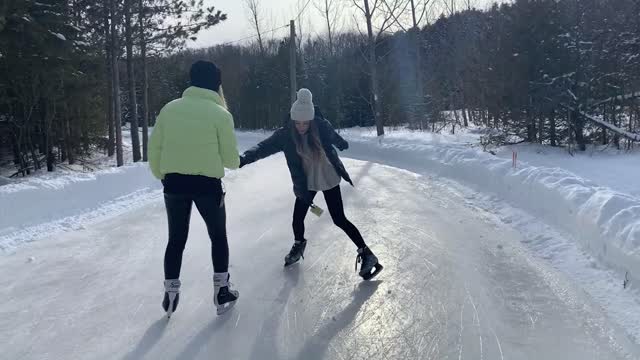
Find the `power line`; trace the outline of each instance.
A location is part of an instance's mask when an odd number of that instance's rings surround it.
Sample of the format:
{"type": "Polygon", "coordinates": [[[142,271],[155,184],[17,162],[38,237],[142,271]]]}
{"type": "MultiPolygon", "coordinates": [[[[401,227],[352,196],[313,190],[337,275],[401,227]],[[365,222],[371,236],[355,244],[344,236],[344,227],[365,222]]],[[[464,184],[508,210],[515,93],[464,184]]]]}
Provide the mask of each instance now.
{"type": "MultiPolygon", "coordinates": [[[[220,44],[220,46],[224,46],[229,45],[246,40],[258,37],[257,33],[254,35],[235,40],[227,42],[220,44]]],[[[268,34],[282,29],[291,26],[288,24],[286,25],[272,29],[262,33],[260,34],[263,35],[268,34]]]]}
{"type": "MultiPolygon", "coordinates": [[[[227,42],[220,44],[220,46],[224,46],[229,45],[246,40],[258,37],[258,35],[256,34],[250,36],[235,40],[227,42]]],[[[298,14],[296,17],[296,21],[297,23],[304,12],[311,2],[311,0],[308,0],[307,2],[302,9],[298,14]]],[[[272,29],[268,31],[261,33],[261,35],[267,34],[286,28],[290,26],[290,24],[286,24],[286,25],[272,29]]]]}

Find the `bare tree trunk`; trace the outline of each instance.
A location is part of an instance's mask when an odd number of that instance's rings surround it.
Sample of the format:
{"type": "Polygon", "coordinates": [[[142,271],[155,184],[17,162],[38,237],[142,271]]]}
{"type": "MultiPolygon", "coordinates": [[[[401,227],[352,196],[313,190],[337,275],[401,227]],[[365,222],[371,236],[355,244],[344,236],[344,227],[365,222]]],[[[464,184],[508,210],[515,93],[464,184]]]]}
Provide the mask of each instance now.
{"type": "Polygon", "coordinates": [[[123,153],[121,115],[120,86],[120,82],[118,64],[118,58],[119,48],[117,24],[118,20],[117,11],[116,0],[110,0],[111,10],[111,47],[112,51],[111,62],[113,81],[114,113],[114,122],[116,137],[116,150],[117,166],[119,167],[124,165],[123,153]]]}
{"type": "MultiPolygon", "coordinates": [[[[615,102],[612,106],[612,112],[611,123],[615,126],[619,127],[620,126],[618,118],[616,111],[616,106],[615,102]]],[[[618,134],[614,134],[614,142],[616,146],[617,149],[620,149],[620,137],[618,134]]]]}
{"type": "Polygon", "coordinates": [[[416,117],[415,110],[419,111],[417,115],[420,119],[420,126],[422,129],[423,114],[424,108],[423,104],[424,100],[424,88],[421,61],[421,50],[422,50],[420,38],[421,38],[420,30],[416,14],[416,9],[415,0],[411,0],[411,7],[414,37],[415,61],[414,68],[415,66],[416,85],[415,89],[418,106],[414,106],[414,122],[416,117]]]}
{"type": "Polygon", "coordinates": [[[455,106],[453,110],[455,121],[453,125],[452,134],[456,133],[455,132],[455,126],[460,123],[460,116],[455,108],[455,106]]]}
{"type": "Polygon", "coordinates": [[[331,23],[330,18],[331,20],[330,7],[332,0],[330,3],[330,0],[325,0],[325,16],[327,23],[328,36],[329,44],[329,52],[332,56],[333,54],[333,36],[331,23]]]}
{"type": "Polygon", "coordinates": [[[467,111],[466,106],[466,102],[463,93],[462,98],[463,96],[462,105],[462,115],[465,129],[469,127],[469,123],[467,111]]]}
{"type": "Polygon", "coordinates": [[[261,13],[260,10],[260,5],[259,0],[245,0],[245,4],[249,13],[251,24],[254,28],[258,39],[258,43],[261,55],[264,56],[265,54],[265,50],[263,41],[262,36],[262,32],[260,20],[261,13]]]}
{"type": "Polygon", "coordinates": [[[113,81],[111,57],[114,55],[110,45],[112,41],[109,22],[109,12],[106,8],[107,4],[105,4],[105,14],[104,23],[106,64],[107,86],[106,90],[107,108],[108,137],[107,148],[107,153],[109,157],[113,156],[115,153],[115,138],[114,115],[113,81]]]}
{"type": "Polygon", "coordinates": [[[50,119],[51,115],[49,111],[47,102],[43,96],[40,101],[40,114],[41,116],[44,145],[45,157],[46,157],[47,171],[52,173],[54,170],[54,165],[55,159],[53,155],[53,143],[51,133],[50,119]]]}
{"type": "Polygon", "coordinates": [[[578,112],[572,111],[571,114],[571,118],[573,121],[573,127],[575,134],[575,139],[580,151],[586,151],[586,144],[584,136],[584,121],[578,112]]]}
{"type": "Polygon", "coordinates": [[[68,106],[65,105],[64,109],[63,126],[64,141],[64,145],[63,149],[65,149],[61,160],[63,163],[66,159],[71,166],[75,163],[75,147],[73,135],[71,131],[71,115],[69,112],[68,106]]]}
{"type": "Polygon", "coordinates": [[[20,160],[21,156],[21,152],[20,147],[18,144],[15,134],[11,135],[13,136],[10,136],[12,152],[13,152],[13,161],[14,165],[18,166],[22,164],[20,160]]]}
{"type": "MultiPolygon", "coordinates": [[[[33,164],[34,171],[36,170],[40,170],[41,168],[39,159],[33,137],[34,135],[29,130],[28,134],[27,139],[29,143],[29,147],[32,160],[33,164]]],[[[28,169],[28,164],[27,161],[24,161],[25,165],[28,169]]],[[[27,174],[31,173],[27,169],[27,174]]],[[[27,156],[28,157],[29,156],[25,154],[25,156],[27,156]]]]}
{"type": "Polygon", "coordinates": [[[549,133],[550,139],[550,143],[553,147],[557,146],[557,134],[556,115],[555,110],[551,110],[549,118],[550,122],[550,135],[549,133]]]}
{"type": "Polygon", "coordinates": [[[131,132],[133,161],[136,162],[141,161],[138,119],[137,114],[137,103],[136,86],[133,61],[133,31],[131,21],[131,7],[133,3],[133,0],[125,0],[125,30],[127,58],[127,70],[129,89],[129,101],[130,107],[129,111],[131,132]]]}
{"type": "Polygon", "coordinates": [[[143,0],[139,0],[139,16],[140,38],[141,62],[142,72],[143,76],[142,81],[143,103],[142,110],[142,138],[143,160],[144,162],[148,161],[148,135],[149,113],[148,109],[149,105],[149,93],[147,61],[147,41],[145,37],[145,29],[144,25],[145,13],[143,0]]]}
{"type": "MultiPolygon", "coordinates": [[[[34,171],[39,169],[41,168],[39,160],[38,155],[36,152],[36,148],[34,144],[33,139],[30,135],[28,139],[30,147],[31,156],[32,158],[34,171]]],[[[30,170],[27,162],[25,160],[24,162],[25,166],[27,169],[27,174],[30,174],[30,170]]]]}
{"type": "Polygon", "coordinates": [[[416,96],[417,104],[414,105],[414,113],[417,112],[417,116],[419,119],[421,129],[423,127],[425,107],[424,104],[425,99],[424,92],[424,79],[422,71],[421,61],[422,55],[421,57],[420,35],[419,30],[416,29],[415,38],[416,36],[415,45],[415,50],[416,54],[415,57],[416,91],[416,96]]]}
{"type": "MultiPolygon", "coordinates": [[[[326,22],[327,32],[328,34],[329,58],[331,62],[335,61],[333,56],[335,52],[334,41],[335,23],[339,13],[338,5],[339,7],[340,0],[318,0],[316,7],[326,22]]],[[[336,117],[335,115],[336,126],[340,127],[343,122],[344,116],[342,109],[342,99],[343,95],[342,84],[339,80],[342,73],[341,63],[336,62],[337,67],[335,77],[330,77],[333,79],[338,79],[338,81],[331,81],[332,87],[334,91],[331,91],[329,95],[332,106],[336,108],[336,117]]]]}
{"type": "Polygon", "coordinates": [[[66,126],[67,130],[66,132],[69,139],[67,143],[68,145],[68,162],[71,166],[72,165],[76,163],[75,142],[72,135],[71,121],[67,118],[66,126]]]}
{"type": "Polygon", "coordinates": [[[526,111],[527,132],[527,141],[533,144],[536,140],[536,134],[535,121],[531,115],[530,109],[526,111]]]}
{"type": "Polygon", "coordinates": [[[543,143],[544,135],[544,118],[543,114],[538,114],[538,143],[541,144],[543,143]]]}
{"type": "Polygon", "coordinates": [[[375,38],[374,38],[372,22],[372,14],[369,5],[369,0],[364,0],[365,15],[367,24],[368,38],[369,63],[371,90],[371,107],[374,113],[374,118],[377,130],[377,135],[379,136],[384,135],[384,125],[382,117],[381,105],[379,95],[379,90],[377,68],[377,62],[375,38]]]}
{"type": "MultiPolygon", "coordinates": [[[[634,122],[638,120],[637,119],[638,113],[632,108],[630,111],[628,128],[630,133],[633,133],[634,131],[634,122]]],[[[629,141],[628,142],[627,149],[630,150],[633,146],[633,142],[629,141]]]]}
{"type": "Polygon", "coordinates": [[[290,65],[290,92],[291,104],[295,103],[297,96],[297,87],[296,54],[296,32],[295,21],[291,19],[290,24],[290,41],[289,45],[290,51],[290,59],[289,57],[290,65]]]}
{"type": "Polygon", "coordinates": [[[60,128],[61,133],[59,137],[59,145],[60,153],[58,157],[58,161],[62,163],[66,162],[67,160],[70,147],[70,137],[68,131],[68,124],[69,120],[67,108],[66,103],[62,104],[64,111],[61,117],[61,130],[60,128]]]}
{"type": "Polygon", "coordinates": [[[337,18],[338,13],[336,7],[335,0],[318,0],[319,3],[315,3],[316,8],[320,12],[326,23],[328,33],[329,49],[329,54],[333,56],[334,50],[334,44],[333,40],[334,32],[334,28],[335,22],[337,18]]]}

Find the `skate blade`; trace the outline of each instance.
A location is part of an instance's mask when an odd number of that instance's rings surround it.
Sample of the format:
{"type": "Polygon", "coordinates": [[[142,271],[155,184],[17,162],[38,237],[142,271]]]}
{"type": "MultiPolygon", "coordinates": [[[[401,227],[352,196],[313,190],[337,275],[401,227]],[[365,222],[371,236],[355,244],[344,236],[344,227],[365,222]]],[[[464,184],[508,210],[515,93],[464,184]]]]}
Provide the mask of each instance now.
{"type": "Polygon", "coordinates": [[[169,309],[167,310],[166,315],[167,320],[169,320],[171,317],[174,311],[173,309],[173,305],[172,303],[168,304],[170,305],[169,309]]]}
{"type": "Polygon", "coordinates": [[[217,315],[223,315],[234,307],[237,301],[238,300],[234,300],[234,301],[227,303],[223,305],[218,305],[217,308],[217,315]]]}
{"type": "Polygon", "coordinates": [[[370,280],[372,279],[380,273],[384,268],[381,264],[377,263],[373,268],[373,272],[370,271],[370,272],[362,274],[361,272],[360,276],[366,281],[370,280]]]}
{"type": "Polygon", "coordinates": [[[177,293],[169,293],[169,299],[168,310],[166,311],[166,315],[167,319],[170,319],[174,311],[176,296],[177,298],[177,293]]]}
{"type": "Polygon", "coordinates": [[[292,262],[289,262],[285,260],[284,266],[285,268],[295,264],[299,263],[302,258],[298,259],[292,262]]]}

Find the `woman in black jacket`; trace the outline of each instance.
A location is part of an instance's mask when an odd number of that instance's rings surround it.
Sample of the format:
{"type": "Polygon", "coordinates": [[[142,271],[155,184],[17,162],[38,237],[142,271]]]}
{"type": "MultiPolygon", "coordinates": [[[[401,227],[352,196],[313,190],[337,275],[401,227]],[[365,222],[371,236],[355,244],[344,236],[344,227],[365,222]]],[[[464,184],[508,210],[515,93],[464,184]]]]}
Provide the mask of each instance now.
{"type": "Polygon", "coordinates": [[[359,231],[345,216],[339,182],[343,179],[353,186],[352,182],[333,145],[342,151],[348,148],[348,143],[337,134],[329,122],[323,117],[318,108],[313,105],[311,92],[307,89],[298,90],[297,99],[291,108],[290,120],[270,137],[244,153],[240,158],[240,167],[244,166],[279,152],[283,151],[290,171],[296,198],[293,217],[294,244],[285,259],[285,267],[295,263],[303,256],[306,245],[304,220],[310,207],[315,207],[313,200],[318,191],[323,192],[333,222],[346,233],[358,248],[356,262],[361,264],[359,275],[368,280],[377,275],[383,268],[366,244],[359,231]]]}

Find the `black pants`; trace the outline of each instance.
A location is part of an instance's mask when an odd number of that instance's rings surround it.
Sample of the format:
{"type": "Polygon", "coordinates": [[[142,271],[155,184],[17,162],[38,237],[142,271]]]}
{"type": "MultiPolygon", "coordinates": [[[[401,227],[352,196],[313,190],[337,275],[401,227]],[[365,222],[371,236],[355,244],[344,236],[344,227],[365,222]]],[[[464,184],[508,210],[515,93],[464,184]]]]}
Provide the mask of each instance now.
{"type": "MultiPolygon", "coordinates": [[[[365,247],[366,245],[359,231],[345,216],[341,193],[339,185],[331,189],[323,192],[328,208],[330,214],[335,225],[342,229],[354,243],[359,248],[365,247]]],[[[309,206],[299,199],[296,199],[293,217],[293,228],[295,240],[303,242],[305,229],[304,222],[309,206]]],[[[315,198],[316,192],[310,190],[311,199],[315,198]]]]}
{"type": "Polygon", "coordinates": [[[211,255],[214,272],[228,272],[229,252],[226,230],[226,215],[222,187],[218,179],[215,186],[207,188],[207,192],[192,193],[186,192],[167,192],[168,185],[166,183],[164,196],[168,219],[169,239],[165,254],[164,265],[165,279],[179,279],[183,253],[188,236],[191,211],[194,202],[206,224],[211,242],[211,255]]]}

